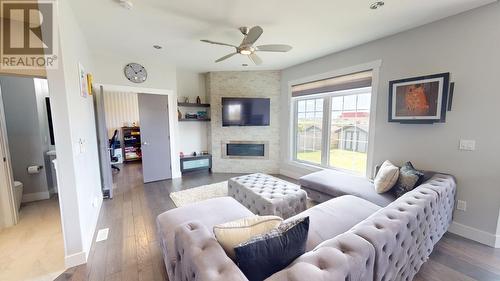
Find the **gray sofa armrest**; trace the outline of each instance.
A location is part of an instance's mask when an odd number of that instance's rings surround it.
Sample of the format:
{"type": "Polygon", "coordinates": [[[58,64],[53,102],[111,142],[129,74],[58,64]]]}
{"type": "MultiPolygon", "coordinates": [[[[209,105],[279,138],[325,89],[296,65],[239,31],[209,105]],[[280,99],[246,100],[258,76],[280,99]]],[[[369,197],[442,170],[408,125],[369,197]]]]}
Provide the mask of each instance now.
{"type": "Polygon", "coordinates": [[[313,250],[301,256],[285,269],[274,274],[264,281],[302,281],[306,280],[325,281],[343,281],[347,280],[354,281],[361,281],[372,280],[374,271],[375,249],[369,242],[357,235],[351,232],[346,232],[324,242],[319,245],[313,250]]]}
{"type": "Polygon", "coordinates": [[[178,226],[175,231],[175,247],[177,258],[177,263],[174,271],[175,277],[175,281],[209,281],[213,280],[228,281],[249,281],[232,260],[228,257],[223,249],[215,238],[211,230],[207,229],[201,222],[193,221],[178,226]]]}

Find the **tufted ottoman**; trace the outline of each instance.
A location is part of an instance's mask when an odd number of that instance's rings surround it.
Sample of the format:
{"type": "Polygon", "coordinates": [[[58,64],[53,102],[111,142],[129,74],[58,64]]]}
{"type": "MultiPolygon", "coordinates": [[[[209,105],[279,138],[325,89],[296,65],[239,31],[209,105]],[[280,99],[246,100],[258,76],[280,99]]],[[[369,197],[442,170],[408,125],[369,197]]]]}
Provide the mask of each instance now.
{"type": "Polygon", "coordinates": [[[286,219],[299,213],[306,210],[307,193],[299,187],[299,186],[279,179],[265,174],[258,173],[232,178],[228,181],[228,195],[234,198],[254,213],[258,215],[276,215],[286,219]]]}

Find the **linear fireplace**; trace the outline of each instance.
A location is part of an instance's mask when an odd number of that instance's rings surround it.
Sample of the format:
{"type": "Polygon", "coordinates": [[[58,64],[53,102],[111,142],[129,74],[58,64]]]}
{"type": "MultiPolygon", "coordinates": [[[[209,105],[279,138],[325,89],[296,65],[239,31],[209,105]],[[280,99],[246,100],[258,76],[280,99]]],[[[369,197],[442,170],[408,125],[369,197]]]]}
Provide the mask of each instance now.
{"type": "Polygon", "coordinates": [[[222,158],[231,159],[269,159],[268,150],[269,143],[266,141],[222,141],[222,158]]]}

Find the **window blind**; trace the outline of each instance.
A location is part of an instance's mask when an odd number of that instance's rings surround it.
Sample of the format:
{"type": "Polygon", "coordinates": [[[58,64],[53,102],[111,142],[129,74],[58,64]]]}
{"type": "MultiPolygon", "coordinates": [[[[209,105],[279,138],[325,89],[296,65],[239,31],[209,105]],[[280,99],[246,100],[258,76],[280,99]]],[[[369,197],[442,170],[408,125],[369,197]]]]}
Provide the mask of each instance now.
{"type": "Polygon", "coordinates": [[[370,87],[372,83],[372,71],[370,70],[347,75],[330,78],[296,85],[292,86],[292,97],[296,97],[322,93],[332,92],[353,89],[359,88],[370,87]]]}

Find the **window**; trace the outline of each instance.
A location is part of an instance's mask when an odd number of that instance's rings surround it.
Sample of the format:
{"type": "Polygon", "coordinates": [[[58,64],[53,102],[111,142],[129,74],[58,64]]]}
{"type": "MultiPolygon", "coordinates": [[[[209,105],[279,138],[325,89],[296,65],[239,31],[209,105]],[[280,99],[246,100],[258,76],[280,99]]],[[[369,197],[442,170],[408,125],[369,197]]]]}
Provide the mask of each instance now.
{"type": "Polygon", "coordinates": [[[296,126],[297,136],[296,140],[297,148],[297,152],[296,156],[298,160],[306,161],[317,164],[321,164],[322,139],[323,119],[323,98],[317,98],[315,99],[306,99],[297,101],[297,128],[296,126]]]}
{"type": "Polygon", "coordinates": [[[351,171],[355,173],[364,175],[366,171],[369,134],[369,123],[371,99],[371,72],[362,72],[363,82],[359,79],[360,75],[355,74],[358,79],[354,79],[354,75],[343,76],[341,83],[332,83],[331,80],[339,80],[339,78],[330,78],[330,85],[324,80],[292,87],[294,114],[294,130],[295,134],[294,157],[296,161],[351,171]]]}

